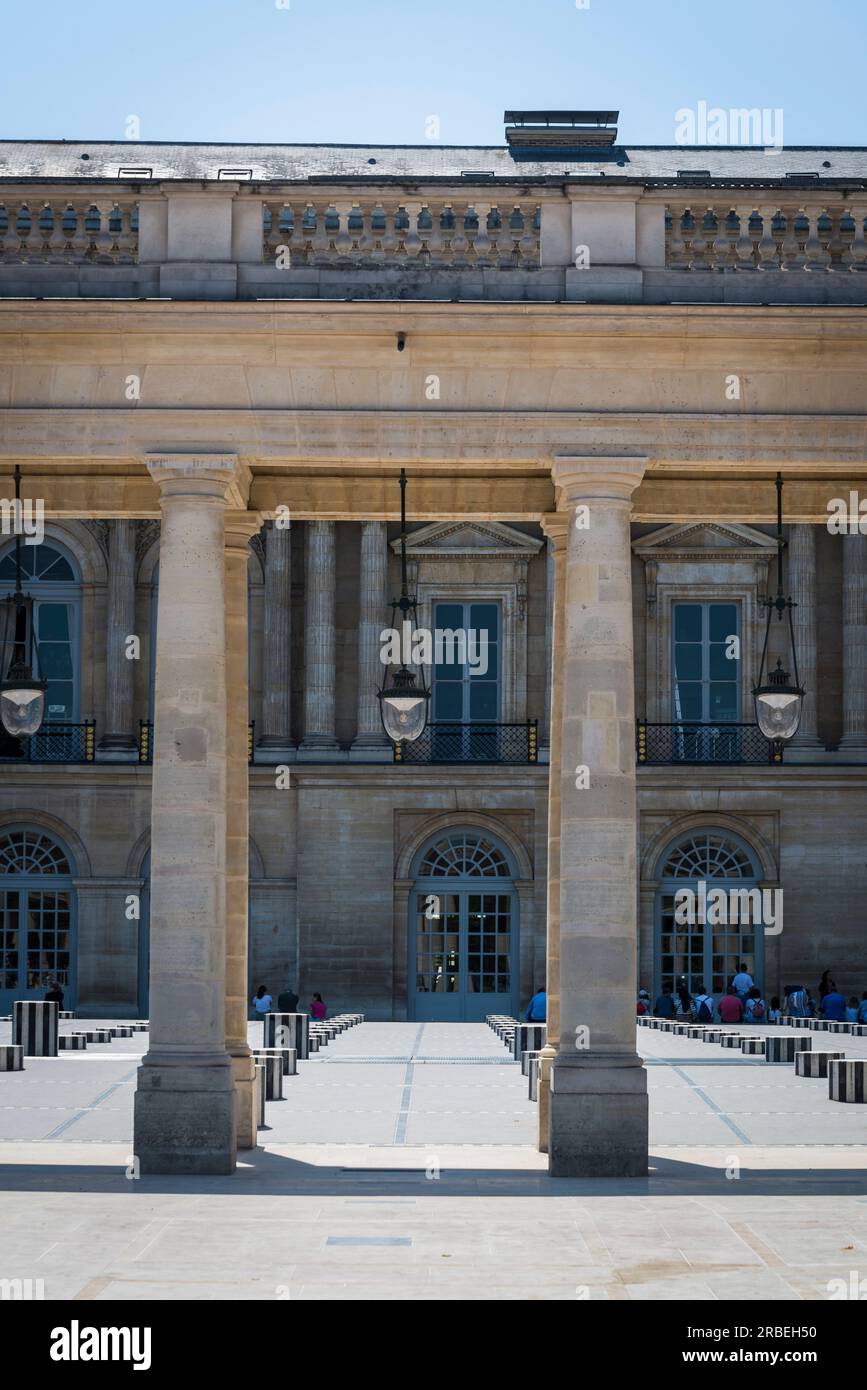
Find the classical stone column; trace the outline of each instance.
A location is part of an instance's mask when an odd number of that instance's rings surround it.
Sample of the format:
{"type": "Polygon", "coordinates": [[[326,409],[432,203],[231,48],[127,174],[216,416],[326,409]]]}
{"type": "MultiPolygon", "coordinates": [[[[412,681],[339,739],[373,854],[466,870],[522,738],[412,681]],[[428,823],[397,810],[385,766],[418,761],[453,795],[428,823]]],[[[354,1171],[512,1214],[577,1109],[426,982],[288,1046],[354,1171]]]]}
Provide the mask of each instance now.
{"type": "Polygon", "coordinates": [[[265,550],[264,626],[263,633],[263,677],[261,734],[256,747],[264,753],[267,761],[280,762],[293,748],[291,734],[291,525],[284,521],[280,526],[268,522],[265,550]]]}
{"type": "Polygon", "coordinates": [[[853,751],[867,749],[867,536],[860,534],[843,535],[843,736],[839,748],[853,751]]]}
{"type": "Polygon", "coordinates": [[[335,623],[336,576],[335,563],[335,522],[308,521],[306,538],[305,649],[305,731],[301,747],[305,750],[336,750],[335,725],[336,638],[335,623]]]}
{"type": "Polygon", "coordinates": [[[647,1171],[648,1116],[645,1072],[636,1051],[635,997],[637,974],[636,814],[633,633],[630,534],[631,497],[644,472],[643,458],[562,458],[555,460],[553,474],[561,506],[568,514],[565,597],[565,656],[562,686],[562,743],[560,759],[560,900],[559,1039],[551,1070],[549,1168],[553,1176],[640,1176],[647,1171]]]}
{"type": "Polygon", "coordinates": [[[554,543],[549,535],[546,552],[546,671],[544,737],[542,742],[550,748],[552,733],[552,683],[553,661],[553,631],[556,590],[556,568],[554,543]]]}
{"type": "Polygon", "coordinates": [[[806,690],[799,729],[792,746],[819,748],[821,744],[817,731],[817,652],[816,619],[816,534],[813,525],[801,524],[789,527],[788,560],[788,590],[796,606],[791,610],[800,681],[806,690]]]}
{"type": "Polygon", "coordinates": [[[249,541],[261,529],[261,518],[254,513],[229,512],[225,521],[227,722],[226,727],[227,767],[226,884],[226,970],[225,1025],[226,1048],[232,1060],[235,1095],[237,1148],[246,1149],[257,1147],[257,1125],[254,1060],[247,1039],[248,953],[249,789],[248,726],[249,719],[248,658],[248,573],[249,541]]]}
{"type": "Polygon", "coordinates": [[[387,670],[380,661],[380,634],[388,619],[387,571],[388,553],[386,523],[378,521],[363,521],[361,525],[358,644],[357,733],[351,749],[367,754],[378,751],[390,751],[391,746],[382,726],[377,691],[381,687],[387,670]]]}
{"type": "Polygon", "coordinates": [[[99,743],[98,752],[110,756],[111,760],[134,761],[138,758],[137,742],[132,723],[135,662],[127,654],[127,638],[135,633],[135,522],[124,519],[109,521],[109,559],[106,664],[105,732],[99,743]]]}
{"type": "Polygon", "coordinates": [[[540,1055],[538,1094],[538,1147],[541,1152],[549,1152],[550,1083],[551,1066],[559,1045],[560,855],[560,776],[563,680],[567,518],[564,512],[541,517],[542,528],[548,538],[549,570],[554,575],[549,590],[551,640],[548,683],[550,758],[548,798],[547,881],[547,981],[547,1042],[540,1055]]]}
{"type": "Polygon", "coordinates": [[[160,580],[156,652],[156,682],[153,751],[150,940],[150,1045],[139,1071],[135,1104],[134,1149],[143,1174],[232,1173],[235,1163],[236,1142],[233,1073],[225,1041],[226,945],[226,655],[224,509],[244,509],[249,479],[234,455],[151,455],[145,460],[161,494],[160,580]]]}

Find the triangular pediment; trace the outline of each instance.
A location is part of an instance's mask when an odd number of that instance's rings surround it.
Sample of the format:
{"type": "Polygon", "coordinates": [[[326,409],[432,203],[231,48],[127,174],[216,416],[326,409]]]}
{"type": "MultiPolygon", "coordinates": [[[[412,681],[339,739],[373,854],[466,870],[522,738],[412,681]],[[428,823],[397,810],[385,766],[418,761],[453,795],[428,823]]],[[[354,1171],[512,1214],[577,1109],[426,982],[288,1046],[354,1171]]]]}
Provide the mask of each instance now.
{"type": "MultiPolygon", "coordinates": [[[[528,558],[538,553],[542,547],[543,541],[527,535],[506,524],[490,521],[432,523],[413,532],[407,538],[407,556],[451,557],[468,555],[477,558],[528,558]]],[[[390,543],[396,554],[401,543],[397,538],[390,543]]]]}
{"type": "Polygon", "coordinates": [[[668,525],[633,542],[633,551],[645,559],[683,558],[689,556],[713,555],[717,557],[762,559],[777,554],[776,539],[750,526],[738,523],[691,522],[668,525]]]}

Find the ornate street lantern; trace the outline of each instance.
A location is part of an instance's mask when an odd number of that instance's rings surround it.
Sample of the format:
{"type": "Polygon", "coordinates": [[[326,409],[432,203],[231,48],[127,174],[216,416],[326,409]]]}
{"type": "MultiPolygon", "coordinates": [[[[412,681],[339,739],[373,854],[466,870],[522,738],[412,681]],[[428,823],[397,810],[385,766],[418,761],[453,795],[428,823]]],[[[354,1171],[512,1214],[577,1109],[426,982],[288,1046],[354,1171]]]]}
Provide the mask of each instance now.
{"type": "Polygon", "coordinates": [[[21,540],[20,467],[15,466],[15,542],[16,588],[4,601],[3,644],[3,664],[7,650],[11,645],[11,660],[5,679],[0,684],[0,720],[7,733],[17,738],[29,737],[38,731],[44,719],[47,682],[32,677],[34,638],[32,598],[21,591],[21,540]]]}
{"type": "MultiPolygon", "coordinates": [[[[378,691],[382,723],[388,737],[395,744],[416,741],[424,731],[427,721],[430,693],[426,687],[422,670],[420,682],[406,664],[404,651],[398,668],[390,672],[383,688],[378,691]]],[[[408,593],[406,549],[406,471],[401,469],[400,479],[401,499],[401,596],[391,604],[391,629],[400,633],[401,641],[417,628],[417,600],[408,593]]]]}
{"type": "Polygon", "coordinates": [[[778,549],[777,592],[774,598],[769,595],[762,601],[767,611],[766,628],[758,681],[753,693],[757,723],[765,736],[780,745],[792,739],[798,730],[803,706],[804,689],[799,683],[792,614],[795,603],[783,593],[783,550],[785,544],[782,533],[782,476],[779,472],[776,477],[777,501],[777,545],[778,549]],[[767,654],[772,617],[775,612],[779,622],[787,614],[789,648],[793,678],[779,657],[774,671],[766,670],[767,654]]]}

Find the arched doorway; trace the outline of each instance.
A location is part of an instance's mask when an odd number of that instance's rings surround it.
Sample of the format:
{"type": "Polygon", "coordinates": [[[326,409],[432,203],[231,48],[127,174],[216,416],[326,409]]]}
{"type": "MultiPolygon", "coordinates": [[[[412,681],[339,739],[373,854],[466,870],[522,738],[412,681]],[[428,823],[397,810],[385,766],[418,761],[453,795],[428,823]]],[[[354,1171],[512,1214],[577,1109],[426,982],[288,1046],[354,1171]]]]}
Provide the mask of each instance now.
{"type": "Polygon", "coordinates": [[[414,887],[410,895],[408,959],[409,1017],[423,1021],[482,1021],[489,1012],[514,1013],[518,988],[518,896],[513,884],[517,873],[506,848],[488,833],[470,828],[458,828],[439,833],[422,848],[413,864],[414,887]]]}
{"type": "Polygon", "coordinates": [[[655,916],[654,997],[664,988],[675,988],[683,978],[693,994],[703,985],[718,1000],[742,960],[757,983],[761,984],[764,971],[763,931],[761,925],[749,920],[714,922],[709,911],[695,913],[695,921],[681,924],[675,920],[675,893],[682,888],[692,889],[698,897],[700,883],[726,892],[758,889],[762,875],[761,866],[752,848],[729,831],[710,829],[691,830],[670,844],[659,861],[655,916]]]}
{"type": "Polygon", "coordinates": [[[66,1007],[74,1008],[76,991],[76,933],[73,870],[67,850],[41,828],[5,829],[0,835],[0,1013],[10,1014],[14,1000],[43,998],[50,981],[57,980],[63,988],[66,1007]]]}

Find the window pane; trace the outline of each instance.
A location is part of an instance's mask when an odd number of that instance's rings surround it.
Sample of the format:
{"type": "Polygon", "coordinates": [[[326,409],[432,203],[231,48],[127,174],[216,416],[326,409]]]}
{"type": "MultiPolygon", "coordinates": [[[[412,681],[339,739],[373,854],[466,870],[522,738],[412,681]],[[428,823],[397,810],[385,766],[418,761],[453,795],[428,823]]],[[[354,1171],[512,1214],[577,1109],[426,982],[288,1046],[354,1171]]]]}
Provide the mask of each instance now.
{"type": "Polygon", "coordinates": [[[497,721],[497,686],[495,682],[473,682],[470,687],[470,720],[486,720],[497,721]]]}
{"type": "Polygon", "coordinates": [[[710,719],[715,722],[735,722],[737,718],[737,686],[733,683],[720,684],[716,683],[710,685],[710,719]]]}
{"type": "Polygon", "coordinates": [[[702,649],[700,645],[678,643],[675,648],[675,674],[677,678],[689,680],[700,680],[702,675],[702,649]]]}
{"type": "Polygon", "coordinates": [[[702,638],[702,607],[698,604],[676,604],[675,609],[675,637],[676,641],[700,642],[702,638]]]}
{"type": "Polygon", "coordinates": [[[688,683],[679,682],[676,688],[676,717],[688,721],[700,721],[702,716],[701,686],[697,683],[688,683]]]}
{"type": "Polygon", "coordinates": [[[713,643],[710,648],[709,673],[711,680],[722,681],[737,681],[738,661],[733,657],[727,656],[728,646],[718,643],[713,643]]]}
{"type": "Polygon", "coordinates": [[[69,609],[67,604],[39,603],[37,607],[37,632],[39,641],[69,641],[69,609]]]}
{"type": "Polygon", "coordinates": [[[711,642],[725,642],[730,636],[738,634],[738,609],[736,604],[709,604],[709,638],[711,642]]]}
{"type": "Polygon", "coordinates": [[[451,721],[460,722],[463,715],[462,703],[463,699],[463,686],[458,682],[451,681],[447,682],[437,681],[434,690],[434,720],[439,721],[451,721]]]}

